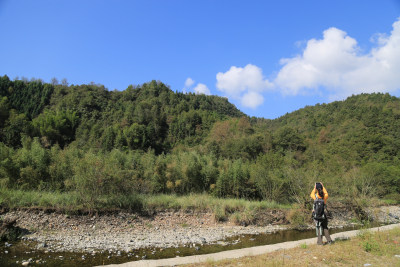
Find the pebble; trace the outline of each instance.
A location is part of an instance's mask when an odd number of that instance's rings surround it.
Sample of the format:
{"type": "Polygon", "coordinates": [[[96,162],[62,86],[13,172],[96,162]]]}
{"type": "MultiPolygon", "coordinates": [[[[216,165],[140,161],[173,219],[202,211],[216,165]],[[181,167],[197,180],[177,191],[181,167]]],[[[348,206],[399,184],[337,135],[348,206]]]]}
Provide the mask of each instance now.
{"type": "Polygon", "coordinates": [[[44,243],[40,243],[37,247],[38,249],[42,248],[46,248],[48,246],[46,242],[42,242],[44,243]]]}

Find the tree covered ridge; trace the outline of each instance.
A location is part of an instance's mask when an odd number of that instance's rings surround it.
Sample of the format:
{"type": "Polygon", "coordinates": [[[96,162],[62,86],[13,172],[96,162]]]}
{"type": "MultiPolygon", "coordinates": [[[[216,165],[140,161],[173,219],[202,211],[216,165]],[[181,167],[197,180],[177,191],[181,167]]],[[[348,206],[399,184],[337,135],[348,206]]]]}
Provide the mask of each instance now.
{"type": "Polygon", "coordinates": [[[350,97],[346,100],[304,108],[274,120],[268,120],[246,116],[224,98],[174,92],[161,82],[154,81],[138,86],[130,86],[124,91],[109,91],[100,85],[70,85],[46,84],[40,81],[11,81],[5,76],[0,78],[0,187],[11,188],[75,192],[87,206],[93,206],[104,196],[164,193],[187,194],[194,192],[206,192],[215,196],[270,200],[286,203],[307,201],[309,190],[315,181],[323,181],[333,195],[345,198],[355,194],[367,197],[383,197],[400,200],[400,154],[399,131],[400,99],[386,94],[363,94],[350,97]]]}
{"type": "Polygon", "coordinates": [[[285,125],[296,129],[307,138],[317,143],[321,149],[323,148],[340,155],[347,157],[351,164],[355,164],[371,160],[388,161],[396,160],[399,156],[400,146],[400,105],[399,98],[387,94],[377,93],[372,94],[363,94],[349,97],[344,101],[338,101],[328,104],[317,105],[312,107],[307,107],[286,115],[271,122],[271,128],[276,129],[285,125]]]}
{"type": "Polygon", "coordinates": [[[239,117],[245,115],[223,97],[175,93],[162,83],[154,81],[138,86],[129,86],[125,91],[109,91],[101,85],[87,85],[73,86],[45,84],[39,80],[29,82],[20,80],[10,81],[6,75],[0,79],[0,90],[2,115],[0,119],[4,124],[0,141],[14,147],[20,145],[20,133],[41,137],[43,143],[47,146],[58,144],[63,147],[75,140],[81,146],[87,147],[87,144],[98,149],[109,150],[114,148],[127,149],[144,149],[153,148],[159,153],[168,151],[176,143],[186,139],[190,143],[196,143],[211,126],[216,121],[232,117],[239,117]],[[20,126],[17,132],[12,133],[12,128],[16,128],[16,123],[20,126]],[[18,117],[19,122],[14,122],[14,114],[18,117]]]}

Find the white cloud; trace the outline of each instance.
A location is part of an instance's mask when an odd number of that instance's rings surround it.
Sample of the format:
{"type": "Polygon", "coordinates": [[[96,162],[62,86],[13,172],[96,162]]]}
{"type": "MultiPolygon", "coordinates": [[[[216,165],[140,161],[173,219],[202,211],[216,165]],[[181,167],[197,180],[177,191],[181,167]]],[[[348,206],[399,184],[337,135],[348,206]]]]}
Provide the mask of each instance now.
{"type": "Polygon", "coordinates": [[[195,82],[194,80],[189,77],[188,77],[185,82],[184,88],[190,88],[195,82]]]}
{"type": "Polygon", "coordinates": [[[263,103],[263,98],[253,99],[251,98],[261,96],[260,93],[268,89],[273,86],[268,80],[264,78],[261,68],[251,64],[247,64],[244,68],[233,66],[225,73],[220,72],[216,75],[217,83],[216,85],[217,89],[225,93],[230,97],[241,99],[242,104],[248,107],[254,108],[263,103]]]}
{"type": "Polygon", "coordinates": [[[272,85],[268,80],[264,79],[261,68],[251,64],[247,64],[244,68],[232,66],[226,73],[219,72],[216,77],[217,79],[217,88],[221,91],[226,93],[230,95],[239,95],[243,92],[247,90],[252,91],[256,91],[260,92],[266,89],[272,85]]]}
{"type": "Polygon", "coordinates": [[[279,88],[283,94],[294,95],[317,91],[320,87],[324,87],[331,92],[331,98],[342,98],[352,94],[378,92],[391,92],[400,89],[400,48],[400,19],[393,24],[393,29],[390,35],[378,34],[375,43],[376,47],[372,49],[367,53],[362,54],[356,40],[343,31],[336,28],[330,28],[324,31],[322,40],[313,39],[309,40],[302,54],[295,57],[281,60],[282,67],[274,80],[275,88],[279,88]]]}
{"type": "Polygon", "coordinates": [[[184,86],[183,91],[185,94],[189,89],[190,91],[192,90],[197,94],[201,94],[210,95],[211,93],[209,89],[205,84],[199,83],[192,89],[191,89],[195,82],[192,78],[188,77],[185,82],[184,86]]]}
{"type": "Polygon", "coordinates": [[[251,108],[254,109],[260,105],[264,102],[264,97],[260,94],[256,92],[249,92],[245,94],[244,94],[242,98],[241,99],[241,104],[245,107],[251,108]]]}
{"type": "Polygon", "coordinates": [[[201,83],[198,83],[196,87],[192,90],[194,90],[196,94],[202,94],[209,95],[211,94],[210,91],[206,85],[201,83]]]}

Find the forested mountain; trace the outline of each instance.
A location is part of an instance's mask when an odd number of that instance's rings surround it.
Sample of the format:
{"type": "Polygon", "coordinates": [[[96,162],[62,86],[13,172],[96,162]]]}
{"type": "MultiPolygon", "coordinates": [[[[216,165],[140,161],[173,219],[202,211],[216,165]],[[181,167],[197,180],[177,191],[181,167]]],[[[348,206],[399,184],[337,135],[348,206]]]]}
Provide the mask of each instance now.
{"type": "Polygon", "coordinates": [[[352,96],[343,101],[338,101],[328,104],[317,105],[312,107],[306,107],[270,122],[271,129],[279,129],[286,126],[294,128],[302,135],[317,145],[328,153],[335,154],[345,157],[349,164],[358,164],[362,162],[372,161],[385,161],[389,162],[397,159],[400,155],[400,103],[399,99],[388,94],[360,94],[362,95],[352,96]]]}
{"type": "Polygon", "coordinates": [[[400,187],[400,99],[386,94],[364,94],[350,97],[346,100],[304,108],[274,120],[247,117],[223,97],[176,93],[160,82],[153,81],[139,86],[129,86],[125,91],[109,91],[101,85],[70,85],[47,84],[37,80],[32,81],[10,80],[4,75],[0,80],[0,187],[27,190],[75,191],[88,206],[93,205],[101,196],[161,193],[187,194],[193,192],[205,192],[221,197],[230,197],[273,200],[281,202],[303,202],[309,198],[309,190],[315,181],[323,181],[335,196],[348,197],[355,194],[399,199],[400,187]]]}
{"type": "Polygon", "coordinates": [[[91,85],[71,86],[46,84],[36,80],[30,82],[18,80],[10,81],[6,75],[0,79],[0,90],[2,114],[3,129],[0,141],[17,148],[20,143],[20,134],[24,133],[31,136],[37,136],[41,138],[43,145],[48,146],[57,144],[63,147],[75,140],[80,147],[110,150],[114,148],[125,149],[155,149],[157,153],[166,152],[178,142],[184,140],[188,143],[197,143],[203,138],[214,122],[231,117],[239,117],[245,115],[223,97],[175,93],[162,83],[154,81],[140,86],[130,86],[122,92],[116,91],[111,92],[99,85],[91,85]],[[17,127],[18,131],[12,132],[17,127]]]}

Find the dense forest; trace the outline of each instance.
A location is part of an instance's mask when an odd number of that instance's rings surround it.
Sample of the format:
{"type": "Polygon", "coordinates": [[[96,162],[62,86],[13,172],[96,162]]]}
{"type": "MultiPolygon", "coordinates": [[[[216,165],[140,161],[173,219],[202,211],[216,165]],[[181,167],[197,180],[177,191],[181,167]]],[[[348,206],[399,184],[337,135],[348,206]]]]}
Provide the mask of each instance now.
{"type": "Polygon", "coordinates": [[[6,75],[0,79],[0,188],[48,192],[75,192],[87,207],[93,206],[103,196],[131,196],[137,194],[176,194],[205,193],[219,197],[228,197],[275,201],[281,203],[302,203],[307,201],[314,182],[323,181],[331,194],[339,198],[351,198],[356,195],[383,198],[400,201],[400,99],[386,94],[363,94],[350,97],[344,101],[309,106],[274,120],[246,116],[225,98],[174,92],[165,84],[155,81],[136,86],[129,86],[125,91],[108,91],[103,85],[69,85],[64,81],[60,85],[55,79],[51,84],[38,80],[10,80],[6,75]]]}

